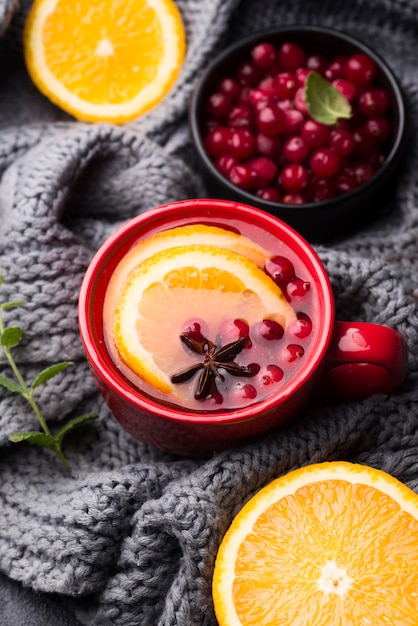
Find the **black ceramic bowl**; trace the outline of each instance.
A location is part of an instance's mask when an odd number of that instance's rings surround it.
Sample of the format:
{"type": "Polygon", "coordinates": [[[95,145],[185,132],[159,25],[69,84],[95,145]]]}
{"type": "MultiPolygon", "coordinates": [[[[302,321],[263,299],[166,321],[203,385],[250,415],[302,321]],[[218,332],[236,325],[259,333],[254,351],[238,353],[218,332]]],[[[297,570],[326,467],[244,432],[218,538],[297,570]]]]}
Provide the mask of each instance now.
{"type": "Polygon", "coordinates": [[[325,242],[348,234],[362,227],[366,222],[376,218],[387,200],[394,172],[399,164],[404,149],[406,136],[405,104],[398,82],[385,61],[366,45],[347,34],[337,30],[318,26],[306,25],[283,27],[261,32],[237,43],[225,50],[207,67],[197,84],[191,99],[189,117],[192,136],[202,174],[206,181],[210,195],[219,198],[230,199],[259,207],[287,222],[311,242],[325,242]],[[383,163],[370,179],[351,191],[330,199],[302,204],[289,204],[264,200],[254,193],[240,188],[229,181],[215,166],[204,146],[204,135],[208,118],[207,99],[215,90],[220,79],[233,74],[242,61],[250,58],[250,50],[259,42],[269,42],[277,48],[282,44],[289,41],[301,46],[307,54],[321,54],[330,59],[340,56],[350,56],[356,53],[365,53],[376,63],[377,71],[373,86],[383,87],[389,95],[390,136],[386,144],[383,163]]]}

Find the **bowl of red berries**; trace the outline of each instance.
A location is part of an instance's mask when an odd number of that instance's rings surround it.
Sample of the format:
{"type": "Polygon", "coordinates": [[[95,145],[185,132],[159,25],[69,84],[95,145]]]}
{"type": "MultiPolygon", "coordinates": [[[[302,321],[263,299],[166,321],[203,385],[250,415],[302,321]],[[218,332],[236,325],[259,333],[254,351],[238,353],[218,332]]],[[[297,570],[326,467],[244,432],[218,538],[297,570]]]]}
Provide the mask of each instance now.
{"type": "Polygon", "coordinates": [[[405,103],[398,81],[387,63],[367,45],[348,34],[328,27],[306,25],[284,27],[262,32],[240,41],[222,52],[203,72],[192,95],[189,112],[191,135],[210,195],[242,202],[262,208],[286,222],[311,242],[325,242],[350,234],[378,216],[390,198],[394,175],[401,161],[406,142],[406,122],[405,103]]]}

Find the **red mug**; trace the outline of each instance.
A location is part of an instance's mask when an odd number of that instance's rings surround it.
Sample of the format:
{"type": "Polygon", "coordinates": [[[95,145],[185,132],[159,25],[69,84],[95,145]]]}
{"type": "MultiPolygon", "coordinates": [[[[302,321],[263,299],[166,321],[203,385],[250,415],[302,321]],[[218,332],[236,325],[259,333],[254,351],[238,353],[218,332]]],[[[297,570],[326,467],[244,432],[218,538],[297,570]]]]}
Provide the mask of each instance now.
{"type": "Polygon", "coordinates": [[[297,232],[277,218],[259,209],[232,201],[208,199],[193,199],[175,202],[150,210],[128,221],[106,240],[90,262],[81,286],[79,298],[79,328],[88,361],[99,388],[114,417],[133,437],[169,452],[182,455],[202,456],[245,443],[282,425],[298,414],[308,401],[341,402],[356,400],[378,393],[387,393],[397,388],[405,378],[407,370],[407,349],[403,337],[395,329],[372,323],[335,321],[334,299],[329,279],[317,253],[297,232]],[[262,234],[275,254],[285,246],[308,274],[313,286],[312,302],[315,330],[303,363],[276,392],[264,399],[238,409],[198,412],[162,403],[146,395],[124,376],[112,358],[106,344],[103,316],[104,299],[110,278],[118,264],[136,242],[160,231],[188,224],[202,224],[220,226],[256,240],[262,234]]]}

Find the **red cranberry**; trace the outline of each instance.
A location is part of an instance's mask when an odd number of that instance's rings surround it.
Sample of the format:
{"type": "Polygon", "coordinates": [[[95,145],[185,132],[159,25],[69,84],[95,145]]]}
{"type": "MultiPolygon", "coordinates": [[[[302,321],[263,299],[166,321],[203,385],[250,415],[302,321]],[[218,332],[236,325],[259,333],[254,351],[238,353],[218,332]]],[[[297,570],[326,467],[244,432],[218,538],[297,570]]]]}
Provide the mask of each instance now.
{"type": "Polygon", "coordinates": [[[260,79],[262,75],[261,70],[255,63],[249,62],[244,62],[238,67],[237,74],[238,81],[243,85],[247,86],[252,87],[256,86],[260,79]]]}
{"type": "Polygon", "coordinates": [[[358,180],[355,174],[351,168],[345,168],[341,170],[336,179],[335,183],[338,194],[344,194],[349,192],[353,190],[358,187],[358,180]]]}
{"type": "Polygon", "coordinates": [[[329,127],[317,121],[312,119],[308,119],[302,124],[301,131],[301,136],[311,148],[317,148],[322,146],[326,144],[328,140],[330,132],[329,127]]]}
{"type": "Polygon", "coordinates": [[[303,357],[305,352],[303,347],[301,345],[295,344],[289,344],[286,348],[285,353],[285,357],[286,359],[289,363],[294,362],[298,360],[303,357]]]}
{"type": "Polygon", "coordinates": [[[280,98],[288,99],[292,98],[295,94],[298,87],[295,75],[289,72],[282,72],[277,75],[275,80],[277,96],[280,98]]]}
{"type": "Polygon", "coordinates": [[[252,129],[254,126],[254,113],[252,109],[248,106],[243,104],[239,104],[234,106],[228,114],[226,122],[229,127],[236,128],[241,128],[252,129]]]}
{"type": "Polygon", "coordinates": [[[265,263],[264,270],[268,276],[272,278],[277,285],[283,289],[295,276],[295,270],[293,264],[287,257],[281,256],[274,256],[274,257],[267,259],[265,263]]]}
{"type": "Polygon", "coordinates": [[[336,58],[330,63],[325,72],[325,77],[331,82],[336,79],[345,77],[344,68],[348,57],[341,56],[336,58]]]}
{"type": "Polygon", "coordinates": [[[301,205],[306,203],[306,199],[304,195],[300,193],[293,193],[291,194],[287,194],[283,196],[282,201],[285,204],[292,204],[301,205]]]}
{"type": "Polygon", "coordinates": [[[228,152],[229,150],[232,134],[231,129],[226,127],[219,127],[210,132],[209,132],[205,139],[205,147],[210,156],[215,157],[215,158],[224,154],[228,152]]]}
{"type": "Polygon", "coordinates": [[[231,182],[237,186],[241,188],[246,190],[250,189],[253,185],[253,172],[249,165],[239,163],[232,166],[228,173],[228,177],[231,182]]]}
{"type": "Polygon", "coordinates": [[[340,92],[349,102],[353,102],[357,93],[356,88],[354,84],[342,78],[338,78],[331,82],[333,86],[340,91],[340,92]]]}
{"type": "Polygon", "coordinates": [[[263,156],[272,157],[276,157],[279,155],[281,148],[281,140],[277,137],[270,137],[261,133],[257,133],[256,138],[256,149],[259,154],[263,156]]]}
{"type": "Polygon", "coordinates": [[[228,174],[232,167],[238,164],[238,162],[236,158],[230,155],[222,155],[214,162],[217,168],[224,176],[228,176],[228,174]]]}
{"type": "Polygon", "coordinates": [[[207,103],[207,110],[209,114],[218,117],[224,117],[228,115],[232,108],[232,104],[231,99],[227,95],[222,92],[216,92],[210,96],[207,103]]]}
{"type": "Polygon", "coordinates": [[[256,195],[260,198],[267,201],[276,202],[280,202],[280,195],[278,190],[274,187],[266,187],[257,190],[256,195]]]}
{"type": "Polygon", "coordinates": [[[369,117],[375,117],[384,115],[388,109],[389,103],[389,97],[387,91],[381,88],[373,88],[365,91],[359,96],[358,103],[359,109],[364,116],[369,117]]]}
{"type": "Polygon", "coordinates": [[[256,124],[260,132],[268,136],[274,136],[280,133],[285,126],[285,118],[283,112],[275,105],[271,104],[264,107],[256,112],[256,124]]]}
{"type": "Polygon", "coordinates": [[[237,80],[231,77],[225,77],[219,81],[217,88],[218,90],[228,96],[232,101],[237,99],[240,94],[241,90],[240,86],[237,80]]]}
{"type": "Polygon", "coordinates": [[[270,364],[261,369],[257,377],[257,381],[260,386],[265,386],[273,384],[281,381],[284,377],[284,373],[282,369],[278,366],[274,364],[270,364]]]}
{"type": "Polygon", "coordinates": [[[256,142],[254,134],[248,130],[243,128],[234,129],[231,134],[228,148],[230,153],[238,159],[246,159],[250,157],[254,154],[256,146],[256,142]]]}
{"type": "Polygon", "coordinates": [[[256,388],[252,385],[247,383],[238,382],[233,385],[230,392],[231,398],[237,401],[244,403],[249,400],[254,400],[257,396],[257,392],[256,388]]]}
{"type": "Polygon", "coordinates": [[[309,70],[317,72],[324,75],[326,70],[328,66],[328,62],[327,58],[323,55],[319,54],[312,54],[307,58],[306,62],[306,66],[309,70]]]}
{"type": "Polygon", "coordinates": [[[376,144],[373,138],[367,131],[365,128],[356,128],[353,133],[353,137],[355,142],[354,155],[355,157],[360,159],[369,158],[371,153],[376,146],[376,144]]]}
{"type": "Polygon", "coordinates": [[[303,123],[305,119],[302,112],[294,108],[290,108],[283,111],[285,119],[285,127],[282,131],[284,135],[289,136],[297,135],[299,133],[303,123]]]}
{"type": "Polygon", "coordinates": [[[333,148],[338,155],[342,157],[345,157],[351,154],[355,146],[355,142],[353,136],[349,131],[343,129],[339,129],[331,131],[329,139],[329,147],[333,148]]]}
{"type": "Polygon", "coordinates": [[[378,117],[376,118],[368,119],[365,123],[365,128],[366,130],[378,145],[384,143],[388,140],[390,132],[390,123],[386,118],[382,117],[378,117]]]}
{"type": "Polygon", "coordinates": [[[305,92],[304,88],[303,87],[299,87],[296,92],[294,100],[294,104],[295,108],[302,112],[305,116],[309,115],[309,111],[306,103],[305,92]]]}
{"type": "Polygon", "coordinates": [[[310,289],[310,283],[300,278],[297,277],[288,283],[287,288],[287,294],[289,298],[297,297],[301,297],[305,296],[310,289]]]}
{"type": "Polygon", "coordinates": [[[222,338],[222,343],[225,344],[230,343],[236,341],[241,338],[245,338],[246,340],[244,347],[246,349],[250,348],[252,344],[251,340],[249,336],[249,327],[247,322],[243,320],[239,319],[227,319],[222,322],[219,328],[219,333],[222,338]]]}
{"type": "Polygon", "coordinates": [[[301,313],[297,313],[297,319],[292,322],[289,325],[286,332],[289,336],[293,336],[303,339],[307,337],[311,334],[312,330],[312,322],[308,315],[301,313]]]}
{"type": "Polygon", "coordinates": [[[274,97],[277,95],[276,90],[275,80],[273,76],[268,76],[263,79],[259,83],[257,88],[263,92],[267,95],[268,93],[268,97],[274,97]]]}
{"type": "Polygon", "coordinates": [[[291,42],[285,42],[280,48],[278,52],[278,62],[280,66],[283,70],[292,72],[300,67],[305,65],[306,61],[306,57],[305,53],[301,47],[291,42]]]}
{"type": "Polygon", "coordinates": [[[359,184],[366,182],[372,177],[374,173],[374,169],[372,165],[368,162],[357,162],[352,166],[352,170],[355,175],[357,179],[359,184]]]}
{"type": "Polygon", "coordinates": [[[256,65],[262,68],[267,68],[271,66],[274,62],[276,58],[276,51],[275,47],[271,44],[267,42],[264,42],[259,44],[252,49],[251,54],[253,60],[256,65]]]}
{"type": "Polygon", "coordinates": [[[376,72],[376,67],[374,62],[368,55],[361,53],[353,55],[349,58],[347,60],[344,67],[344,74],[347,79],[355,85],[359,87],[363,87],[370,84],[374,79],[376,72]]]}
{"type": "Polygon", "coordinates": [[[254,176],[253,185],[257,188],[263,187],[267,187],[277,176],[277,166],[270,158],[266,157],[255,157],[257,158],[250,159],[247,163],[254,172],[254,176]]]}
{"type": "Polygon", "coordinates": [[[332,198],[336,195],[335,182],[331,179],[321,178],[314,176],[310,181],[307,190],[307,197],[310,202],[321,202],[332,198]]]}
{"type": "Polygon", "coordinates": [[[185,322],[181,331],[186,334],[193,340],[199,344],[203,344],[208,334],[208,329],[207,325],[203,320],[195,318],[191,318],[185,322]]]}
{"type": "Polygon", "coordinates": [[[313,172],[318,176],[322,178],[332,178],[338,171],[341,164],[341,160],[337,153],[331,148],[318,148],[312,155],[310,159],[310,165],[313,172]]]}
{"type": "Polygon", "coordinates": [[[290,162],[303,163],[307,157],[310,151],[309,146],[303,138],[298,136],[295,136],[290,138],[284,143],[283,148],[283,154],[290,162]]]}
{"type": "Polygon", "coordinates": [[[291,193],[297,193],[301,191],[306,185],[308,181],[308,174],[307,170],[303,165],[296,163],[292,163],[284,167],[280,175],[280,185],[287,191],[291,193]]]}
{"type": "Polygon", "coordinates": [[[255,342],[256,340],[261,338],[270,341],[275,341],[279,340],[283,337],[284,333],[284,329],[279,323],[274,320],[269,319],[265,319],[255,324],[251,334],[255,342]]]}

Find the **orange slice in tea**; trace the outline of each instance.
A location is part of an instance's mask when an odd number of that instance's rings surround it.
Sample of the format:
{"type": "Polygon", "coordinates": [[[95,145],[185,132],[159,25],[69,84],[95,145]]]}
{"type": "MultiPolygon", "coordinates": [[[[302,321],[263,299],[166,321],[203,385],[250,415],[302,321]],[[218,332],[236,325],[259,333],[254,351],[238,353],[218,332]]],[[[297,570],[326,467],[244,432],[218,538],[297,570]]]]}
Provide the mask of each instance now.
{"type": "Polygon", "coordinates": [[[370,467],[342,462],[332,462],[304,467],[275,480],[257,493],[239,512],[225,536],[218,551],[213,580],[213,598],[219,626],[293,626],[297,624],[325,626],[356,626],[394,624],[414,626],[418,623],[418,495],[390,475],[370,467]]]}
{"type": "Polygon", "coordinates": [[[190,364],[180,338],[185,322],[192,317],[204,319],[208,326],[208,338],[214,340],[223,319],[243,318],[250,324],[267,316],[278,321],[285,327],[295,319],[295,313],[278,286],[251,260],[230,250],[209,245],[195,244],[165,249],[148,258],[130,273],[115,307],[113,319],[113,339],[120,358],[134,373],[157,389],[165,393],[173,392],[170,376],[190,364]]]}
{"type": "Polygon", "coordinates": [[[23,39],[25,61],[31,78],[40,91],[61,108],[81,120],[121,123],[134,119],[161,101],[167,94],[178,76],[185,54],[185,33],[180,12],[173,0],[136,0],[130,3],[123,0],[80,0],[73,2],[66,0],[35,0],[26,20],[23,39]]]}

